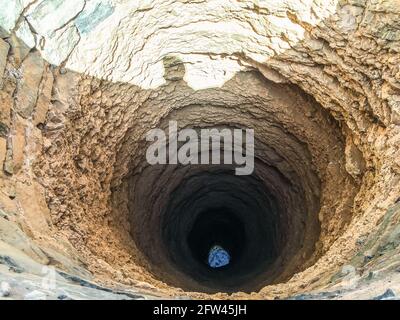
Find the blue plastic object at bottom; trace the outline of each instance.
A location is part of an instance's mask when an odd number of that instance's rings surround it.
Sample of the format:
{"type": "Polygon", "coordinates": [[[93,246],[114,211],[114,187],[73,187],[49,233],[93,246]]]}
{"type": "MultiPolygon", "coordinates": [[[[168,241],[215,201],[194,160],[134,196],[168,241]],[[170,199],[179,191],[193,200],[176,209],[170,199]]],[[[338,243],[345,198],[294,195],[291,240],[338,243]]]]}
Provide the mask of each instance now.
{"type": "Polygon", "coordinates": [[[210,249],[209,253],[208,262],[209,266],[213,268],[217,268],[222,267],[228,265],[230,261],[230,257],[229,253],[220,246],[219,245],[215,245],[210,249]]]}

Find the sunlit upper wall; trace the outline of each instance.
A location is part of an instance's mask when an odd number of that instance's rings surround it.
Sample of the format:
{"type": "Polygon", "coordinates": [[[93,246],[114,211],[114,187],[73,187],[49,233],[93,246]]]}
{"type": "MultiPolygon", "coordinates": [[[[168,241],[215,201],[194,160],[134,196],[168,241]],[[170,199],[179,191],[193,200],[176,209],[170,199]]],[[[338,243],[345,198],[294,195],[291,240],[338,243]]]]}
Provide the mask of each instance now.
{"type": "Polygon", "coordinates": [[[185,81],[194,89],[221,86],[244,66],[237,60],[243,57],[258,62],[264,62],[270,57],[284,51],[303,39],[306,27],[315,25],[335,12],[338,0],[267,0],[263,1],[217,0],[153,0],[85,0],[0,0],[0,24],[7,32],[14,31],[29,47],[36,47],[49,62],[56,65],[64,64],[68,69],[113,81],[128,82],[144,88],[156,88],[164,83],[162,58],[168,55],[178,56],[186,65],[185,81]]]}

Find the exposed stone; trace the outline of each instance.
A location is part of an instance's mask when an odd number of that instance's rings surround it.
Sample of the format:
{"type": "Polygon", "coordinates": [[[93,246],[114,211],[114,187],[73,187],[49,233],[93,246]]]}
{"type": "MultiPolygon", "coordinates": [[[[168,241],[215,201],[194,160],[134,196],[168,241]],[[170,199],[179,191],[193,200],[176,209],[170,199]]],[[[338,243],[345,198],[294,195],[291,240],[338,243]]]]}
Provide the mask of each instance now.
{"type": "Polygon", "coordinates": [[[39,94],[34,114],[34,125],[36,126],[39,124],[44,124],[46,119],[47,112],[49,108],[51,102],[51,98],[54,78],[52,73],[50,69],[46,69],[43,75],[42,82],[39,89],[39,94]]]}
{"type": "Polygon", "coordinates": [[[345,154],[346,156],[346,169],[349,174],[354,178],[356,179],[361,175],[362,175],[365,169],[365,162],[364,158],[362,154],[355,144],[353,142],[351,136],[348,136],[346,142],[345,154]]]}
{"type": "Polygon", "coordinates": [[[26,135],[27,125],[25,121],[21,117],[17,116],[15,123],[14,134],[12,137],[12,142],[13,164],[13,173],[17,173],[22,167],[24,162],[25,155],[26,135]]]}
{"type": "Polygon", "coordinates": [[[14,166],[13,159],[12,144],[11,139],[9,136],[6,141],[6,151],[3,166],[3,170],[6,174],[11,175],[14,173],[14,166]]]}
{"type": "Polygon", "coordinates": [[[91,1],[86,4],[84,9],[79,15],[75,21],[76,26],[81,34],[85,34],[90,32],[99,24],[112,14],[114,10],[114,8],[109,2],[100,0],[94,0],[96,1],[91,1]]]}
{"type": "MultiPolygon", "coordinates": [[[[48,263],[49,261],[44,253],[40,249],[32,240],[30,237],[11,221],[8,221],[0,217],[0,229],[1,231],[0,240],[6,243],[23,252],[37,261],[44,264],[48,263]]],[[[12,257],[5,260],[8,261],[8,266],[17,268],[20,266],[13,261],[12,257]]]]}
{"type": "Polygon", "coordinates": [[[394,292],[392,291],[394,290],[388,289],[384,292],[384,293],[378,296],[373,298],[373,300],[387,300],[396,296],[394,292]]]}
{"type": "Polygon", "coordinates": [[[2,88],[3,82],[3,76],[6,64],[9,48],[9,44],[4,41],[1,38],[0,40],[0,88],[2,88]]]}
{"type": "Polygon", "coordinates": [[[0,285],[0,297],[6,297],[10,296],[11,292],[11,285],[10,287],[9,283],[5,282],[1,282],[0,285]]]}
{"type": "Polygon", "coordinates": [[[20,273],[24,271],[14,260],[14,259],[9,256],[5,255],[1,255],[3,256],[0,256],[0,262],[1,264],[6,266],[11,270],[14,272],[16,272],[20,273]]]}
{"type": "Polygon", "coordinates": [[[32,32],[28,23],[25,19],[19,26],[20,27],[16,30],[15,34],[18,38],[22,40],[23,44],[25,45],[27,49],[31,49],[35,47],[36,45],[36,40],[35,36],[32,32]]]}
{"type": "Polygon", "coordinates": [[[0,26],[0,38],[3,39],[7,38],[9,37],[9,33],[7,32],[0,26]]]}
{"type": "Polygon", "coordinates": [[[18,0],[16,1],[1,1],[0,4],[0,24],[5,31],[9,32],[14,28],[19,16],[23,12],[24,8],[25,7],[31,2],[34,0],[18,0]]]}
{"type": "Polygon", "coordinates": [[[31,292],[26,294],[24,297],[24,300],[46,300],[46,293],[43,292],[38,290],[35,290],[31,292]]]}
{"type": "Polygon", "coordinates": [[[7,137],[9,133],[9,129],[7,125],[3,123],[0,122],[0,137],[5,138],[7,137]]]}
{"type": "Polygon", "coordinates": [[[32,184],[28,185],[17,181],[16,188],[16,194],[20,203],[21,208],[24,212],[29,225],[32,229],[45,234],[49,232],[49,228],[51,224],[51,219],[49,210],[45,201],[44,200],[44,192],[42,186],[35,181],[33,181],[32,184]],[[32,200],[32,194],[38,195],[32,200]]]}
{"type": "Polygon", "coordinates": [[[352,276],[356,275],[356,270],[354,266],[350,265],[345,265],[344,267],[343,265],[341,272],[342,276],[349,276],[354,275],[352,276]]]}
{"type": "Polygon", "coordinates": [[[3,135],[7,132],[8,133],[12,124],[11,119],[11,111],[13,107],[14,101],[15,82],[8,78],[3,78],[5,79],[3,88],[0,91],[0,122],[2,127],[3,135]]]}
{"type": "Polygon", "coordinates": [[[51,35],[55,31],[61,28],[78,15],[83,9],[85,5],[85,0],[73,0],[69,1],[57,0],[51,1],[40,1],[37,5],[32,7],[29,11],[27,17],[28,20],[37,32],[44,35],[51,35]]]}
{"type": "Polygon", "coordinates": [[[11,43],[12,56],[16,67],[20,67],[21,63],[22,63],[29,53],[31,49],[20,39],[13,33],[10,37],[9,39],[10,45],[11,43]]]}
{"type": "Polygon", "coordinates": [[[31,117],[32,113],[37,102],[37,99],[39,87],[42,78],[44,66],[44,62],[40,55],[38,51],[34,51],[27,56],[23,62],[21,66],[22,78],[20,83],[17,89],[15,100],[15,109],[22,117],[27,118],[31,117]]]}
{"type": "MultiPolygon", "coordinates": [[[[6,157],[7,148],[5,147],[7,146],[6,139],[0,137],[0,168],[3,168],[6,157]]],[[[0,176],[2,175],[1,173],[0,176]]]]}
{"type": "Polygon", "coordinates": [[[80,39],[80,36],[75,25],[66,25],[63,29],[53,33],[49,39],[50,40],[47,44],[42,51],[42,53],[51,57],[48,60],[49,63],[57,65],[63,64],[67,60],[75,46],[76,46],[80,39]]]}

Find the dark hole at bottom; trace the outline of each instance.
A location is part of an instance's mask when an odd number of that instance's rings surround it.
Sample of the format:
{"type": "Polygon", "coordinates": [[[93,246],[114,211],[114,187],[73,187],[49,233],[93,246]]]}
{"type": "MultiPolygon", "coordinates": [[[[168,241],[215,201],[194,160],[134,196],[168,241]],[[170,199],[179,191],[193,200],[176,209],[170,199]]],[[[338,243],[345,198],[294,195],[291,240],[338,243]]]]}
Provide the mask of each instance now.
{"type": "Polygon", "coordinates": [[[262,178],[255,174],[248,176],[237,176],[230,170],[223,170],[218,168],[211,172],[203,172],[191,175],[182,181],[179,185],[169,196],[167,205],[162,213],[161,228],[161,236],[167,252],[172,267],[170,273],[163,273],[162,277],[175,285],[190,291],[215,292],[234,292],[239,291],[252,292],[272,282],[281,269],[276,262],[285,244],[288,225],[284,202],[279,203],[277,198],[264,183],[262,178]],[[230,257],[211,260],[216,245],[220,254],[230,257]],[[180,272],[175,275],[175,270],[180,272]]]}

